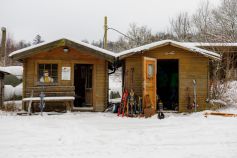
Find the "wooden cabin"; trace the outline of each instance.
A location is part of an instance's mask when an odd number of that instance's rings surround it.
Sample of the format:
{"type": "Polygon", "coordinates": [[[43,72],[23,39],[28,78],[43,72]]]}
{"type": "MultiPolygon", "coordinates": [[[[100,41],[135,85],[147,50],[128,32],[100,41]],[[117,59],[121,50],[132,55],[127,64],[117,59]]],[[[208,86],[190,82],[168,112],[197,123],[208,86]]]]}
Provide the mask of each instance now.
{"type": "Polygon", "coordinates": [[[149,97],[153,108],[157,110],[157,96],[160,102],[162,102],[165,110],[169,110],[181,112],[190,111],[188,107],[192,106],[194,98],[194,80],[196,83],[197,110],[204,110],[208,107],[206,101],[209,96],[209,60],[220,60],[220,55],[216,53],[192,46],[189,46],[182,43],[169,40],[165,40],[156,42],[146,45],[121,52],[116,56],[122,61],[124,69],[123,76],[124,84],[124,88],[129,90],[134,88],[135,94],[143,97],[143,104],[144,106],[145,97],[149,97]]]}
{"type": "Polygon", "coordinates": [[[112,52],[99,48],[83,42],[73,41],[64,38],[50,42],[46,42],[13,52],[8,56],[16,60],[22,62],[24,70],[23,73],[23,104],[26,110],[31,101],[33,104],[32,108],[38,109],[40,99],[39,96],[42,91],[45,96],[46,110],[53,110],[57,109],[59,105],[62,105],[70,110],[103,111],[107,105],[108,81],[108,62],[114,62],[114,57],[112,52]]]}

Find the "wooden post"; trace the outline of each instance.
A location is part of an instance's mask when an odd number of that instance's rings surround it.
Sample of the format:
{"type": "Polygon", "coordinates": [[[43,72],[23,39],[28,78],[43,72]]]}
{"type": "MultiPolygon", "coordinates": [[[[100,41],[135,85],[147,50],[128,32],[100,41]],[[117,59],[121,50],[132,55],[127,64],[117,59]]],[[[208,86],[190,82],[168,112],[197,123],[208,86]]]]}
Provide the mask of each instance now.
{"type": "Polygon", "coordinates": [[[108,29],[107,20],[107,16],[105,16],[104,19],[104,37],[103,48],[106,49],[107,49],[107,33],[108,29]]]}
{"type": "Polygon", "coordinates": [[[0,53],[1,51],[0,58],[1,63],[0,63],[2,66],[6,66],[6,60],[5,62],[6,58],[6,29],[7,28],[3,27],[1,28],[2,32],[2,36],[1,45],[1,49],[0,53]]]}

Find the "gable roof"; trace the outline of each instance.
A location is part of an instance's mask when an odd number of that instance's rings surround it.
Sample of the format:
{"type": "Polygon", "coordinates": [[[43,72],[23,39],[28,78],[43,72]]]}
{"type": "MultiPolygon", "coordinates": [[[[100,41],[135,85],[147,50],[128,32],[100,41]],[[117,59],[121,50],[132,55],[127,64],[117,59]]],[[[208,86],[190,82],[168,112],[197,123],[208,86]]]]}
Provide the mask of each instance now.
{"type": "Polygon", "coordinates": [[[116,53],[97,47],[90,44],[79,41],[73,40],[74,41],[64,38],[60,38],[62,39],[59,39],[47,42],[43,42],[39,44],[24,48],[13,52],[9,54],[9,57],[13,58],[15,60],[21,60],[34,54],[36,54],[43,51],[47,51],[55,48],[63,46],[67,46],[73,48],[77,50],[84,50],[88,51],[109,61],[112,62],[115,60],[114,55],[116,53]]]}
{"type": "Polygon", "coordinates": [[[209,58],[217,60],[220,60],[221,58],[220,54],[210,51],[200,48],[197,47],[193,45],[185,43],[173,41],[174,40],[161,40],[163,41],[154,42],[149,44],[134,48],[127,50],[121,52],[116,54],[116,58],[117,57],[120,59],[122,59],[126,57],[130,56],[134,54],[143,52],[147,51],[160,47],[168,45],[172,45],[172,46],[180,48],[186,50],[196,53],[198,53],[209,58]]]}
{"type": "Polygon", "coordinates": [[[122,59],[126,57],[130,56],[134,54],[143,52],[151,50],[160,47],[164,46],[169,45],[196,53],[198,53],[209,58],[216,60],[220,60],[221,58],[220,54],[200,48],[198,47],[205,46],[237,46],[237,43],[206,43],[184,42],[179,42],[171,40],[164,40],[155,42],[134,48],[120,52],[121,53],[116,53],[97,47],[90,44],[79,41],[73,40],[74,41],[64,38],[60,38],[62,39],[52,40],[54,41],[45,42],[35,45],[18,50],[13,52],[9,54],[9,57],[13,58],[15,60],[21,60],[34,54],[36,54],[42,51],[46,51],[62,46],[66,46],[74,48],[78,50],[86,50],[111,62],[115,61],[117,59],[116,58],[121,60],[122,59]]]}

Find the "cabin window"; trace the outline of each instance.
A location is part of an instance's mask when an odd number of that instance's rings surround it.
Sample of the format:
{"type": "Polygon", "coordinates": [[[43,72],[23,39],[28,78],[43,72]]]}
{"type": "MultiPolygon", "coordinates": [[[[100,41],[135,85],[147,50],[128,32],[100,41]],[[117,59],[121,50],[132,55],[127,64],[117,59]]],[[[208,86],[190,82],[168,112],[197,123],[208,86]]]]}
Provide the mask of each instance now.
{"type": "Polygon", "coordinates": [[[38,67],[38,79],[39,83],[50,84],[57,83],[58,81],[58,65],[56,64],[39,64],[38,67]]]}

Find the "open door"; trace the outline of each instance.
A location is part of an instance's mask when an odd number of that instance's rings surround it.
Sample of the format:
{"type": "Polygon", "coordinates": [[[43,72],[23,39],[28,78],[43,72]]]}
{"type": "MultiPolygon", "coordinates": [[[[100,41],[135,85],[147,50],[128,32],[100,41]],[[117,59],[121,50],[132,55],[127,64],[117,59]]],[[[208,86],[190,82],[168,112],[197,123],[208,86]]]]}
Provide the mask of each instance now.
{"type": "Polygon", "coordinates": [[[93,97],[93,89],[92,82],[93,78],[92,74],[93,70],[93,65],[89,64],[75,64],[74,67],[74,78],[75,94],[74,107],[82,108],[85,107],[93,107],[93,101],[92,103],[93,97]]]}
{"type": "Polygon", "coordinates": [[[179,60],[177,59],[158,59],[157,62],[157,94],[159,97],[160,101],[162,101],[164,110],[172,110],[178,111],[179,99],[179,60]]]}
{"type": "Polygon", "coordinates": [[[147,102],[151,102],[148,104],[151,104],[152,108],[154,108],[156,111],[156,78],[157,68],[156,63],[157,65],[157,59],[153,58],[143,57],[143,105],[145,105],[146,107],[147,102]]]}

